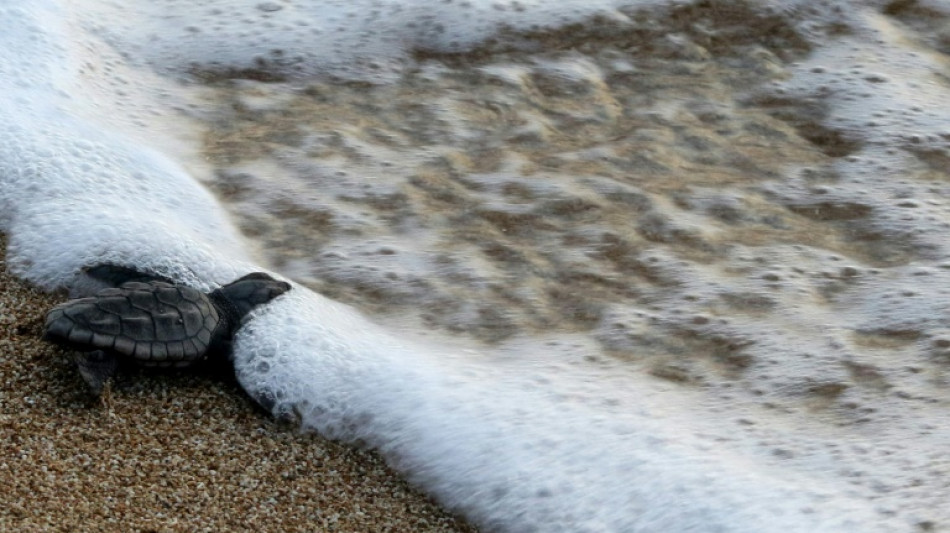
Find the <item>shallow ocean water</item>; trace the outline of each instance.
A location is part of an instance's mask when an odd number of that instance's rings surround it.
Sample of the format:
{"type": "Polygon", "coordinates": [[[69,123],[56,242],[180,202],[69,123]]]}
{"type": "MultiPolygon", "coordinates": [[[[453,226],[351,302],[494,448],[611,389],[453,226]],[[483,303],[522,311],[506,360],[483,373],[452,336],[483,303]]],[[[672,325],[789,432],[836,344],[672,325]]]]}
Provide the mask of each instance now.
{"type": "MultiPolygon", "coordinates": [[[[292,42],[320,11],[291,3],[220,2],[203,14],[169,2],[166,16],[118,19],[122,6],[91,2],[63,19],[86,32],[83,74],[51,84],[74,92],[49,112],[49,124],[15,120],[38,105],[2,100],[9,148],[32,141],[37,158],[0,154],[10,177],[0,183],[12,253],[24,276],[50,286],[65,284],[77,267],[103,259],[131,263],[207,287],[260,263],[330,299],[353,306],[371,320],[301,289],[251,322],[240,336],[235,365],[246,390],[281,415],[330,436],[377,446],[414,481],[488,530],[590,531],[941,530],[947,527],[948,368],[950,351],[947,171],[950,125],[946,110],[950,16],[939,2],[625,3],[543,9],[530,3],[446,5],[424,16],[419,3],[367,3],[389,15],[342,14],[337,38],[312,31],[329,52],[292,42]],[[122,131],[120,156],[103,162],[81,146],[63,159],[69,179],[43,168],[44,150],[68,152],[72,138],[59,113],[86,128],[122,131]],[[54,192],[37,204],[21,187],[40,176],[54,192]],[[175,162],[156,166],[137,151],[145,144],[175,162]],[[469,9],[479,24],[449,40],[469,9]],[[146,168],[137,182],[125,176],[127,168],[146,168]]],[[[111,133],[96,147],[113,150],[111,133]]]]}

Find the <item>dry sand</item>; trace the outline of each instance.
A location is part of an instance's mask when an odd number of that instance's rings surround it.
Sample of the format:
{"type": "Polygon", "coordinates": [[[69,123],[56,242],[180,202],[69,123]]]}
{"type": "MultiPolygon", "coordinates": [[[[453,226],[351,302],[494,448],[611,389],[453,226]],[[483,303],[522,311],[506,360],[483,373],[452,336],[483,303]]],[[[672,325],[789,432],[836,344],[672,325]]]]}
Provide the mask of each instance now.
{"type": "MultiPolygon", "coordinates": [[[[44,311],[65,298],[64,294],[45,294],[10,275],[0,255],[0,475],[0,531],[361,531],[472,531],[476,529],[444,511],[409,486],[385,466],[380,456],[295,431],[270,419],[247,398],[235,382],[205,375],[129,373],[119,377],[114,388],[98,400],[88,393],[67,353],[40,340],[44,311]]],[[[6,249],[6,240],[0,236],[0,248],[6,249]]]]}

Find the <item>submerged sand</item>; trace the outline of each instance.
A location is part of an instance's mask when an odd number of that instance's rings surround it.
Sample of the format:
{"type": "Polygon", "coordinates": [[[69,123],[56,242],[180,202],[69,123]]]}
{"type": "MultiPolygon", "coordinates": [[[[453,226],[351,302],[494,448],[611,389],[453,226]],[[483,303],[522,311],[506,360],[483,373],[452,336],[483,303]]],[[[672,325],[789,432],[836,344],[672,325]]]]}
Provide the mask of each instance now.
{"type": "Polygon", "coordinates": [[[615,363],[671,387],[667,401],[715,421],[719,441],[769,464],[841,487],[841,493],[874,503],[879,513],[925,531],[946,528],[948,375],[950,255],[945,238],[950,219],[947,147],[922,149],[924,127],[906,116],[939,116],[941,107],[907,97],[896,80],[907,77],[939,95],[950,94],[946,78],[924,69],[901,70],[879,50],[907,59],[945,54],[934,13],[915,10],[911,1],[864,13],[877,27],[878,48],[862,49],[862,26],[852,21],[804,31],[789,11],[768,12],[743,2],[701,2],[667,10],[630,10],[628,23],[602,22],[533,36],[540,45],[528,51],[498,43],[464,54],[419,56],[392,84],[300,80],[224,79],[210,83],[203,162],[214,167],[206,182],[272,268],[387,325],[486,343],[524,356],[560,361],[559,354],[516,347],[556,337],[587,340],[586,361],[615,363]]]}
{"type": "MultiPolygon", "coordinates": [[[[234,382],[204,375],[128,373],[119,377],[113,389],[99,400],[88,393],[66,352],[40,340],[45,310],[66,298],[64,294],[46,294],[11,276],[0,258],[0,486],[5,487],[0,502],[0,530],[7,531],[384,531],[476,531],[408,486],[373,453],[344,446],[279,424],[257,409],[234,382]]],[[[6,249],[6,240],[0,237],[0,249],[6,249]]]]}

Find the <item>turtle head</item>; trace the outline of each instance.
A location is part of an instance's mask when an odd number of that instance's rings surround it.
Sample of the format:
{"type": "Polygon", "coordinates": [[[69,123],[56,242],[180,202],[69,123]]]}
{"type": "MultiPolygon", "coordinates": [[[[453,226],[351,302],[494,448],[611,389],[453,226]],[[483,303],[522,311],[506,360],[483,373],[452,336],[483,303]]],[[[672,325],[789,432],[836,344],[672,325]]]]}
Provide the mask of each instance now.
{"type": "Polygon", "coordinates": [[[212,292],[211,299],[224,308],[227,315],[237,323],[249,312],[257,306],[268,302],[291,289],[291,284],[277,280],[262,272],[256,272],[245,276],[212,292]]]}

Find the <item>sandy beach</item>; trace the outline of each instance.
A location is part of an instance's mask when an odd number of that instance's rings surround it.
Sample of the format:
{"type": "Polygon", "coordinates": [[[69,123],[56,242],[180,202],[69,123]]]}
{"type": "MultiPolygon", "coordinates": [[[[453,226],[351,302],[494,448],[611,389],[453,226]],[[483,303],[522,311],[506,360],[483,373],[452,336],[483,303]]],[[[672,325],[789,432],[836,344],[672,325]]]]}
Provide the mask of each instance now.
{"type": "Polygon", "coordinates": [[[729,532],[948,531],[950,458],[950,172],[950,9],[937,2],[629,2],[591,18],[582,2],[265,2],[153,3],[43,0],[39,9],[9,9],[0,43],[0,101],[0,219],[0,246],[23,279],[12,278],[0,261],[0,483],[0,531],[472,531],[473,527],[421,494],[423,490],[485,531],[729,532]],[[127,371],[101,399],[90,396],[67,352],[41,341],[43,314],[67,296],[37,290],[67,285],[71,271],[104,261],[127,265],[207,288],[251,269],[271,271],[300,285],[243,327],[233,363],[240,377],[127,371]],[[344,445],[298,431],[298,424],[353,444],[344,445]],[[273,398],[272,417],[250,398],[273,398]]]}
{"type": "Polygon", "coordinates": [[[66,352],[40,340],[45,310],[66,298],[64,294],[45,294],[12,276],[0,260],[0,482],[5,488],[0,507],[0,531],[476,531],[408,486],[373,453],[334,443],[280,424],[255,407],[234,382],[208,376],[183,374],[126,373],[118,378],[115,387],[99,400],[88,393],[66,352]]]}

